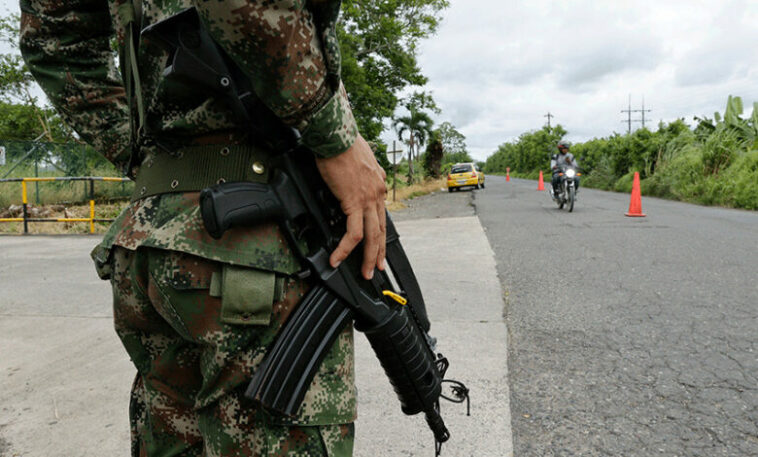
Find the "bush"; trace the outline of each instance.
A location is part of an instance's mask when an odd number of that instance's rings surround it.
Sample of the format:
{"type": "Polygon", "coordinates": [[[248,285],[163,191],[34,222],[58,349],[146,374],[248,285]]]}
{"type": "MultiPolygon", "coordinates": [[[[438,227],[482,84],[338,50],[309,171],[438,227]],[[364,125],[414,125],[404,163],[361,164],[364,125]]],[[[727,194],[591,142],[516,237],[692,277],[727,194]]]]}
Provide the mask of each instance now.
{"type": "Polygon", "coordinates": [[[630,193],[635,170],[641,174],[641,190],[643,194],[710,205],[719,205],[758,210],[758,116],[742,119],[741,101],[736,97],[730,97],[723,117],[717,113],[715,120],[701,119],[693,130],[682,119],[666,124],[661,123],[656,132],[641,129],[630,135],[623,136],[616,134],[608,138],[596,139],[575,146],[572,150],[579,160],[586,174],[583,184],[587,186],[630,193]]]}
{"type": "Polygon", "coordinates": [[[634,176],[634,172],[629,172],[616,181],[612,189],[617,192],[630,193],[632,189],[634,176]]]}
{"type": "Polygon", "coordinates": [[[584,171],[582,183],[584,186],[606,190],[611,190],[616,179],[612,169],[610,158],[604,155],[597,163],[594,167],[585,165],[585,161],[579,161],[584,171]]]}
{"type": "Polygon", "coordinates": [[[758,210],[758,150],[753,150],[748,153],[741,156],[719,177],[720,193],[723,195],[729,195],[729,206],[733,206],[739,208],[758,210]]]}

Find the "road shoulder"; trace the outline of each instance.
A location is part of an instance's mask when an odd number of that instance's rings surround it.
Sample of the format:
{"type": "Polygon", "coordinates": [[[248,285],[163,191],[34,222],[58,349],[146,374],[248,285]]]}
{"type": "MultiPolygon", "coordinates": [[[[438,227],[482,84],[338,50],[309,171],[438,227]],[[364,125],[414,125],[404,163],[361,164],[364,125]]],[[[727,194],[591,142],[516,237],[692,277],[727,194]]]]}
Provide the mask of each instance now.
{"type": "MultiPolygon", "coordinates": [[[[494,255],[477,216],[447,218],[409,220],[397,223],[401,238],[422,287],[432,323],[432,333],[439,341],[439,349],[451,362],[449,377],[462,381],[471,389],[471,416],[466,416],[465,406],[442,402],[443,414],[453,436],[443,450],[446,456],[512,456],[512,447],[507,366],[507,330],[503,318],[504,302],[496,273],[494,255]]],[[[399,410],[399,405],[374,355],[364,338],[357,338],[357,363],[359,398],[359,419],[357,423],[356,457],[374,456],[377,449],[383,449],[383,455],[433,456],[433,438],[421,417],[405,417],[399,410]]]]}
{"type": "MultiPolygon", "coordinates": [[[[94,457],[102,455],[127,456],[129,451],[128,413],[128,390],[135,372],[111,325],[111,292],[108,283],[97,280],[88,254],[98,238],[2,237],[0,243],[3,267],[0,277],[0,290],[8,292],[0,302],[0,356],[0,457],[29,455],[94,457]]],[[[438,350],[451,359],[450,377],[465,382],[471,390],[471,416],[466,416],[465,405],[442,404],[443,413],[452,434],[444,456],[511,456],[512,451],[507,370],[507,331],[502,317],[503,303],[493,254],[477,216],[448,217],[442,214],[432,219],[416,219],[397,222],[398,229],[424,292],[433,323],[432,334],[440,340],[438,350]]],[[[397,398],[365,338],[358,333],[356,353],[359,394],[359,416],[355,456],[433,456],[433,438],[422,417],[404,417],[397,398]]],[[[456,204],[447,194],[437,193],[434,205],[456,204]]],[[[471,196],[460,193],[459,201],[468,209],[471,196]]]]}

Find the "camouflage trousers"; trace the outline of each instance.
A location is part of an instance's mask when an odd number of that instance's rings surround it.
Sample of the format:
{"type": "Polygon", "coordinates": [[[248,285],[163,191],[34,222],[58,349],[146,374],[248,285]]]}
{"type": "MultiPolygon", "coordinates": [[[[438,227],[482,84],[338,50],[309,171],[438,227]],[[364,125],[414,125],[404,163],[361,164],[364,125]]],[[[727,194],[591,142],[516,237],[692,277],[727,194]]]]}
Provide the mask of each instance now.
{"type": "Polygon", "coordinates": [[[275,418],[251,404],[243,395],[246,386],[281,325],[308,288],[302,281],[276,275],[272,293],[265,272],[263,280],[252,280],[253,286],[259,289],[258,309],[241,310],[233,301],[233,291],[223,298],[218,291],[233,274],[221,273],[226,265],[182,253],[148,248],[134,251],[114,246],[112,254],[112,284],[114,296],[114,317],[116,330],[138,371],[131,393],[130,416],[133,457],[206,456],[230,457],[234,456],[351,457],[354,434],[354,392],[352,373],[352,333],[349,334],[349,353],[339,348],[346,343],[338,341],[323,364],[344,367],[347,358],[349,371],[339,378],[347,384],[338,389],[347,399],[345,403],[333,398],[335,405],[318,396],[306,401],[327,408],[309,415],[305,414],[290,423],[275,418]],[[219,285],[216,279],[221,276],[224,281],[219,285]],[[225,309],[227,299],[233,302],[225,309]],[[328,418],[344,421],[339,423],[328,418]]]}

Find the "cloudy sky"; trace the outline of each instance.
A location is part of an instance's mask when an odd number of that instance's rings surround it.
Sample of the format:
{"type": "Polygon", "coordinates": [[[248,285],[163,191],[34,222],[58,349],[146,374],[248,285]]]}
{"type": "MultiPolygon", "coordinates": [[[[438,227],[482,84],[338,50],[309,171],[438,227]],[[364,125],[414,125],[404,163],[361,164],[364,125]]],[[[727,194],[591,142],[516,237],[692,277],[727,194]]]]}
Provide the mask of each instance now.
{"type": "MultiPolygon", "coordinates": [[[[715,110],[723,111],[729,94],[740,95],[748,108],[758,96],[758,2],[735,0],[702,1],[696,0],[645,0],[581,1],[452,0],[438,35],[422,44],[420,61],[435,97],[443,111],[437,121],[450,121],[466,135],[469,148],[476,159],[484,159],[502,143],[517,138],[520,133],[541,127],[548,120],[543,116],[549,112],[569,131],[568,140],[581,141],[627,130],[624,111],[632,96],[632,109],[640,109],[644,98],[647,126],[682,117],[691,122],[694,115],[712,116],[715,110]]],[[[633,113],[633,119],[640,119],[640,113],[633,113]]]]}
{"type": "MultiPolygon", "coordinates": [[[[444,12],[444,20],[438,34],[421,45],[420,65],[430,81],[426,89],[432,91],[442,111],[436,121],[451,121],[466,136],[469,150],[476,159],[483,160],[502,143],[517,138],[520,133],[541,127],[548,120],[543,116],[549,112],[555,116],[552,122],[561,124],[569,131],[568,139],[575,142],[627,131],[625,110],[631,94],[632,109],[640,109],[644,98],[648,126],[682,117],[691,122],[693,116],[712,115],[715,110],[723,111],[728,94],[740,95],[748,108],[758,96],[758,2],[745,0],[615,0],[609,1],[585,0],[450,0],[451,7],[444,12]]],[[[17,0],[0,0],[0,9],[18,11],[17,0]]],[[[391,141],[394,134],[388,133],[384,139],[391,141]]],[[[640,119],[640,113],[633,113],[633,119],[640,119]]]]}

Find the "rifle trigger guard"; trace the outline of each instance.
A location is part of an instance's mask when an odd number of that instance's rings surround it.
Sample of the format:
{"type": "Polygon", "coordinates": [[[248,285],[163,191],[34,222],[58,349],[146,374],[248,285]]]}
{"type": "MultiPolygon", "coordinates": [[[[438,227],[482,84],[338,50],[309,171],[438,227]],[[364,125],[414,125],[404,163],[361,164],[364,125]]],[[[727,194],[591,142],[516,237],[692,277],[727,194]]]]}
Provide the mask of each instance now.
{"type": "Polygon", "coordinates": [[[301,280],[304,280],[311,276],[311,272],[308,268],[303,270],[295,273],[294,276],[301,280]]]}

